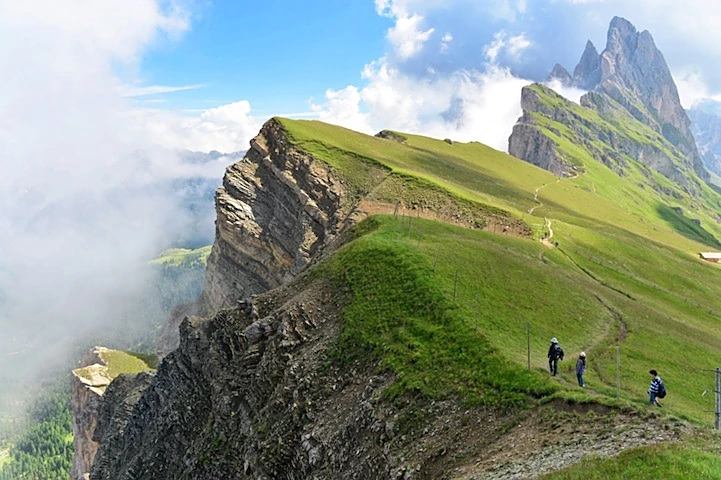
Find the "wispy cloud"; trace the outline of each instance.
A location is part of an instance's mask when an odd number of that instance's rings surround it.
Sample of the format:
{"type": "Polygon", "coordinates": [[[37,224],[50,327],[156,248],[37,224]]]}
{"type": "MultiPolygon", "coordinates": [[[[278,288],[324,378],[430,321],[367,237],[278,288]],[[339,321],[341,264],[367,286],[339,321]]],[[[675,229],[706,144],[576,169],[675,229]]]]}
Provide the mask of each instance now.
{"type": "Polygon", "coordinates": [[[127,97],[140,97],[144,96],[165,94],[186,91],[195,90],[206,87],[204,84],[193,84],[189,85],[170,86],[164,85],[154,85],[140,86],[124,85],[121,89],[122,96],[127,97]]]}

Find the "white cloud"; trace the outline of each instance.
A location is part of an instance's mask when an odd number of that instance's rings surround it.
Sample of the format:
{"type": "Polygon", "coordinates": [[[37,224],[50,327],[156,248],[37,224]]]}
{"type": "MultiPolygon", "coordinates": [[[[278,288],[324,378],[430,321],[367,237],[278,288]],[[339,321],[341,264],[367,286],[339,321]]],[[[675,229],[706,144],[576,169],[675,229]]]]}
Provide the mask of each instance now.
{"type": "Polygon", "coordinates": [[[389,40],[394,47],[396,54],[402,59],[409,59],[418,53],[426,42],[434,32],[434,27],[424,30],[420,27],[423,21],[423,17],[417,14],[411,15],[402,15],[396,18],[396,22],[394,26],[390,28],[387,34],[389,40]]]}
{"type": "MultiPolygon", "coordinates": [[[[87,335],[102,333],[115,322],[132,322],[152,313],[143,305],[132,315],[125,315],[139,292],[148,287],[144,263],[184,230],[186,220],[176,191],[164,181],[204,175],[203,165],[189,165],[172,152],[157,150],[147,123],[154,118],[154,112],[139,112],[123,91],[128,79],[118,77],[118,71],[132,77],[148,47],[160,39],[178,36],[188,28],[186,12],[162,7],[160,0],[80,0],[69,2],[0,0],[0,64],[2,91],[0,98],[0,170],[0,328],[0,353],[34,347],[36,354],[22,357],[24,368],[58,361],[41,356],[55,353],[87,335]]],[[[242,136],[250,107],[243,103],[209,111],[195,119],[193,126],[210,130],[223,138],[242,136]]],[[[9,374],[3,358],[0,379],[9,374]]]]}
{"type": "Polygon", "coordinates": [[[441,40],[441,44],[440,49],[441,53],[447,53],[453,40],[453,36],[452,34],[447,32],[443,36],[441,40]]]}
{"type": "Polygon", "coordinates": [[[320,120],[334,124],[342,125],[348,128],[366,133],[372,133],[372,127],[369,125],[367,115],[361,112],[361,95],[357,87],[351,85],[339,90],[330,89],[325,92],[325,101],[321,104],[311,104],[311,108],[320,120]]]}
{"type": "Polygon", "coordinates": [[[245,100],[235,102],[209,109],[197,114],[184,115],[174,112],[144,109],[135,111],[136,122],[143,125],[153,143],[171,149],[184,149],[207,152],[213,150],[228,153],[247,149],[250,139],[258,132],[262,121],[251,114],[251,104],[245,100]]]}
{"type": "Polygon", "coordinates": [[[557,93],[565,98],[574,102],[580,105],[580,100],[583,95],[587,93],[585,90],[565,85],[558,79],[555,78],[550,81],[544,83],[544,85],[553,90],[557,93]]]}
{"type": "Polygon", "coordinates": [[[505,152],[512,127],[521,114],[520,103],[520,89],[530,82],[515,77],[506,69],[491,65],[484,73],[476,71],[461,71],[445,77],[419,79],[403,73],[391,65],[387,59],[382,59],[366,66],[363,75],[367,83],[361,90],[351,85],[339,91],[329,91],[326,103],[314,107],[321,120],[335,123],[367,133],[373,133],[385,128],[422,134],[443,138],[447,137],[461,141],[478,140],[505,152]]]}
{"type": "Polygon", "coordinates": [[[692,108],[700,102],[704,100],[710,100],[721,101],[721,92],[717,91],[712,91],[702,74],[696,69],[682,71],[674,72],[674,79],[677,85],[682,105],[687,109],[692,108]]]}
{"type": "Polygon", "coordinates": [[[532,42],[528,39],[524,33],[509,37],[508,33],[504,31],[500,31],[495,34],[493,40],[484,49],[484,53],[489,63],[495,64],[500,58],[501,54],[507,54],[511,60],[518,61],[524,51],[532,45],[532,42]]]}
{"type": "Polygon", "coordinates": [[[171,93],[194,90],[201,88],[205,85],[199,84],[195,84],[191,85],[170,86],[162,85],[147,85],[143,86],[131,85],[122,85],[120,92],[122,96],[129,97],[138,97],[171,93]]]}

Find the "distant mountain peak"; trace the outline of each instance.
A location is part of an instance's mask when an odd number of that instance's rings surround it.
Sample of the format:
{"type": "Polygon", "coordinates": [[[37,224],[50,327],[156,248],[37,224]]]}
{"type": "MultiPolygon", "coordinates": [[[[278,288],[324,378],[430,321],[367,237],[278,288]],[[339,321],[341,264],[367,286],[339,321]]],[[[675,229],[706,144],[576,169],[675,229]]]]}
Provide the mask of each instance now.
{"type": "Polygon", "coordinates": [[[571,75],[566,68],[561,65],[557,63],[549,75],[547,79],[549,81],[556,80],[560,81],[564,85],[570,85],[573,83],[573,79],[571,75]]]}
{"type": "Polygon", "coordinates": [[[589,39],[579,62],[574,71],[573,80],[573,84],[578,87],[586,90],[590,90],[600,83],[601,79],[601,61],[600,56],[594,44],[589,39]]]}
{"type": "Polygon", "coordinates": [[[645,30],[640,33],[631,22],[621,17],[615,17],[611,20],[607,36],[607,44],[603,52],[599,54],[593,43],[589,39],[578,64],[575,68],[571,85],[586,90],[606,94],[628,111],[632,116],[660,133],[688,157],[689,162],[700,176],[708,179],[708,175],[703,165],[691,129],[690,121],[681,104],[677,88],[663,54],[658,49],[651,34],[645,30]]]}

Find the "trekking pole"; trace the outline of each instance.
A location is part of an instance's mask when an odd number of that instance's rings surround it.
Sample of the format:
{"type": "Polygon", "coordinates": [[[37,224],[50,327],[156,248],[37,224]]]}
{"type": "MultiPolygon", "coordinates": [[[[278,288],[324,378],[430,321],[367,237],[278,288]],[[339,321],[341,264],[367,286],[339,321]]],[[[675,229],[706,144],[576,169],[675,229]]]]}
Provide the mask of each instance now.
{"type": "Polygon", "coordinates": [[[530,322],[526,322],[527,344],[527,365],[528,371],[531,371],[531,333],[530,322]]]}
{"type": "Polygon", "coordinates": [[[721,430],[721,368],[716,367],[716,430],[721,430]]]}

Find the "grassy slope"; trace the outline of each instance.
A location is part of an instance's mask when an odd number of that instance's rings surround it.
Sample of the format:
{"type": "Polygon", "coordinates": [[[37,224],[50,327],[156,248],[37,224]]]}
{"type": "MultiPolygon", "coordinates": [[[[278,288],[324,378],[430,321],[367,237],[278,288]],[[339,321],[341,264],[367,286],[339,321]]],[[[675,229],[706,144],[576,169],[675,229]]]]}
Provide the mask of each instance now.
{"type": "MultiPolygon", "coordinates": [[[[622,344],[622,396],[642,402],[647,384],[647,370],[654,366],[662,372],[672,392],[667,402],[667,410],[706,422],[713,403],[707,392],[713,376],[699,370],[720,363],[721,339],[713,309],[721,296],[721,269],[698,261],[694,253],[709,247],[676,232],[647,202],[662,202],[658,196],[623,179],[604,166],[591,160],[585,167],[588,173],[576,179],[558,181],[549,173],[477,143],[461,144],[408,135],[404,144],[376,138],[318,122],[281,120],[293,141],[333,165],[335,155],[358,158],[425,179],[466,198],[503,208],[539,226],[545,216],[553,219],[554,233],[562,248],[546,251],[537,243],[487,235],[482,243],[465,239],[463,235],[484,235],[460,230],[454,234],[435,238],[421,236],[419,249],[431,248],[438,273],[445,273],[445,289],[459,269],[459,310],[479,318],[478,329],[504,357],[522,365],[525,361],[525,324],[529,320],[533,333],[533,366],[543,368],[547,338],[559,335],[569,353],[584,349],[589,353],[590,385],[599,394],[613,393],[615,382],[615,345],[623,322],[629,330],[622,344]],[[569,287],[557,279],[564,277],[581,286],[567,310],[552,305],[569,295],[569,287]],[[533,191],[544,184],[538,198],[545,204],[532,215],[525,213],[533,204],[533,191]],[[512,282],[520,286],[502,297],[492,290],[512,282]],[[614,289],[604,287],[581,271],[574,262],[614,289]],[[512,269],[503,258],[523,258],[512,269]],[[622,316],[618,319],[601,301],[622,316]],[[614,290],[625,292],[632,300],[614,290]],[[489,295],[477,295],[488,289],[489,295]]],[[[566,362],[564,385],[572,386],[571,364],[566,362]]]]}
{"type": "MultiPolygon", "coordinates": [[[[154,370],[157,366],[157,356],[111,349],[103,347],[96,347],[95,352],[102,361],[104,365],[102,369],[103,376],[110,380],[114,379],[121,374],[135,374],[154,370]]],[[[80,378],[92,378],[94,371],[91,367],[84,367],[73,370],[73,374],[80,378]]],[[[106,386],[97,386],[101,391],[105,390],[106,386]]]]}
{"type": "Polygon", "coordinates": [[[674,448],[665,446],[640,448],[624,452],[617,457],[609,459],[587,459],[572,467],[543,477],[547,480],[623,480],[627,479],[644,480],[655,480],[659,479],[670,480],[711,480],[721,478],[721,457],[699,449],[691,448],[674,448]]]}
{"type": "Polygon", "coordinates": [[[152,265],[167,268],[181,268],[190,269],[205,268],[212,246],[208,245],[197,249],[175,248],[169,249],[163,252],[149,263],[152,265]]]}

